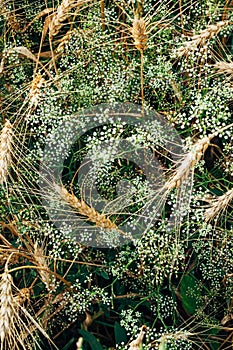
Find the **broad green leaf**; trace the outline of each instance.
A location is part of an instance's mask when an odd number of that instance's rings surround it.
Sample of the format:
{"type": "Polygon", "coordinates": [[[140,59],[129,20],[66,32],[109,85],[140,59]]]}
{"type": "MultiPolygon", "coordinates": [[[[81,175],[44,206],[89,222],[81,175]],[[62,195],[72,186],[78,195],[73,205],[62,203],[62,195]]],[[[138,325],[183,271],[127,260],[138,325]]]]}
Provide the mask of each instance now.
{"type": "Polygon", "coordinates": [[[180,287],[180,291],[182,304],[184,308],[189,315],[192,315],[200,308],[201,304],[201,295],[200,288],[198,282],[198,281],[195,277],[190,274],[191,275],[186,274],[182,279],[180,287]]]}
{"type": "Polygon", "coordinates": [[[104,350],[103,348],[94,335],[91,334],[91,333],[84,330],[79,330],[80,335],[82,336],[84,340],[88,342],[91,347],[92,350],[104,350]]]}
{"type": "Polygon", "coordinates": [[[127,342],[127,335],[125,329],[123,327],[122,328],[118,322],[115,322],[114,327],[115,340],[116,344],[120,344],[122,342],[127,342]]]}

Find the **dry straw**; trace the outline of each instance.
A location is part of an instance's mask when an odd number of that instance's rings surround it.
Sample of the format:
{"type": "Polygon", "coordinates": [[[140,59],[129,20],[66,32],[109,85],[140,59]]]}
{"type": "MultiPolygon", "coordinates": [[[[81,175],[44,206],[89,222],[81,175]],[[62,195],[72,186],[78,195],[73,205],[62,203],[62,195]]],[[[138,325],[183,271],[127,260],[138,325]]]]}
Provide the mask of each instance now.
{"type": "Polygon", "coordinates": [[[208,222],[212,220],[216,217],[224,210],[225,210],[230,203],[233,199],[233,190],[229,190],[223,195],[213,199],[210,206],[205,212],[205,221],[208,222]]]}
{"type": "Polygon", "coordinates": [[[5,183],[7,179],[8,169],[10,167],[12,159],[11,152],[12,154],[12,146],[13,136],[12,127],[11,123],[7,120],[6,120],[0,136],[0,185],[2,185],[5,183]]]}
{"type": "Polygon", "coordinates": [[[180,57],[187,55],[192,51],[194,51],[199,45],[203,46],[205,45],[207,40],[209,40],[219,33],[221,30],[230,24],[230,21],[220,21],[214,25],[210,25],[206,28],[203,30],[201,30],[200,34],[195,35],[191,37],[191,40],[184,42],[183,46],[178,49],[176,54],[180,57]]]}
{"type": "Polygon", "coordinates": [[[55,184],[54,185],[56,190],[59,194],[61,199],[67,203],[73,208],[78,211],[78,213],[85,217],[91,222],[95,223],[97,227],[99,227],[111,229],[117,229],[117,226],[107,217],[103,214],[98,213],[93,207],[91,207],[85,203],[85,201],[78,199],[74,194],[70,194],[62,185],[61,187],[55,184]]]}

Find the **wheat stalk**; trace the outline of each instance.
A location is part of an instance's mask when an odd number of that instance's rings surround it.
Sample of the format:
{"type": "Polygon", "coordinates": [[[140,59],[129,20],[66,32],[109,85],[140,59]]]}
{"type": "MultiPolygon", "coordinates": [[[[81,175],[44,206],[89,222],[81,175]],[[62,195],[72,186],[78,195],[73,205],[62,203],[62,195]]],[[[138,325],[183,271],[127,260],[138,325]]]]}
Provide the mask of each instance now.
{"type": "Polygon", "coordinates": [[[139,19],[136,15],[133,20],[131,31],[134,41],[134,46],[140,51],[141,59],[140,75],[141,79],[141,95],[143,111],[144,111],[144,78],[143,74],[144,64],[144,52],[147,47],[147,42],[148,38],[147,33],[147,25],[148,23],[142,18],[139,19]]]}
{"type": "Polygon", "coordinates": [[[6,120],[0,136],[0,185],[3,185],[7,178],[8,169],[11,164],[12,156],[11,158],[12,146],[13,136],[12,127],[11,123],[7,120],[6,120]]]}
{"type": "Polygon", "coordinates": [[[79,200],[74,194],[70,194],[65,188],[64,186],[59,186],[55,184],[54,185],[54,186],[56,190],[59,194],[61,199],[67,203],[73,208],[78,211],[78,213],[85,217],[91,222],[95,223],[97,227],[99,227],[111,229],[117,229],[117,226],[107,217],[103,214],[101,214],[98,212],[92,207],[86,204],[84,200],[79,200]]]}
{"type": "Polygon", "coordinates": [[[209,40],[216,35],[224,28],[228,25],[229,25],[230,21],[221,21],[217,23],[216,24],[207,26],[208,27],[203,30],[201,30],[200,34],[199,34],[192,36],[191,40],[189,41],[184,42],[183,46],[178,49],[177,52],[177,56],[180,57],[185,56],[183,55],[189,54],[190,51],[194,51],[199,45],[205,45],[207,40],[209,40]]]}
{"type": "Polygon", "coordinates": [[[229,190],[224,194],[223,195],[213,199],[210,206],[205,212],[204,217],[205,215],[205,221],[208,222],[218,215],[222,211],[228,206],[233,199],[233,190],[229,190]]]}
{"type": "Polygon", "coordinates": [[[0,298],[1,302],[0,311],[0,334],[1,346],[1,350],[3,350],[4,343],[7,336],[10,336],[12,329],[12,325],[14,321],[14,299],[12,293],[12,277],[9,273],[7,267],[5,267],[5,271],[2,275],[0,283],[0,298]]]}
{"type": "Polygon", "coordinates": [[[39,269],[38,271],[42,281],[45,285],[49,291],[53,290],[55,286],[54,279],[50,272],[49,273],[49,268],[47,262],[45,258],[45,255],[42,248],[38,246],[37,241],[34,245],[34,251],[33,256],[35,263],[38,267],[42,267],[44,269],[39,269]]]}

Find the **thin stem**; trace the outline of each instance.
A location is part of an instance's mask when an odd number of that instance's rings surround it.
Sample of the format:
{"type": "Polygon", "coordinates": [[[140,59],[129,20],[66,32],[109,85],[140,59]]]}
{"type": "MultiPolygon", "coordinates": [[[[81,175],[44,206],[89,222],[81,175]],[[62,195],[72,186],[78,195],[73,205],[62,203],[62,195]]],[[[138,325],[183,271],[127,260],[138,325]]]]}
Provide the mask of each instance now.
{"type": "Polygon", "coordinates": [[[104,0],[100,0],[101,13],[102,27],[103,32],[105,29],[105,7],[104,0]]]}
{"type": "Polygon", "coordinates": [[[141,89],[141,93],[142,109],[142,113],[144,116],[144,106],[145,102],[144,89],[144,73],[143,75],[144,67],[144,57],[143,50],[140,50],[141,61],[140,70],[141,89]]]}

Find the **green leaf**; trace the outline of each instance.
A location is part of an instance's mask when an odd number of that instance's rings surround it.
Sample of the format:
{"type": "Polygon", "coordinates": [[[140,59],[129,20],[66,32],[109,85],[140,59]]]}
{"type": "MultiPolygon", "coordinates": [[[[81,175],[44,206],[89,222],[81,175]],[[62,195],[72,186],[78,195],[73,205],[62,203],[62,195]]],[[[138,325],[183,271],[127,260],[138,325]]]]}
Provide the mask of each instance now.
{"type": "Polygon", "coordinates": [[[73,338],[69,340],[69,342],[60,350],[68,350],[72,344],[77,340],[73,337],[73,338]]]}
{"type": "Polygon", "coordinates": [[[201,302],[201,294],[199,285],[198,281],[195,277],[190,274],[191,275],[186,274],[182,279],[180,287],[180,291],[182,304],[184,308],[189,315],[193,315],[200,307],[202,303],[201,302]]]}
{"type": "Polygon", "coordinates": [[[114,327],[115,340],[116,344],[120,344],[122,342],[126,343],[127,341],[127,335],[125,329],[123,327],[122,328],[118,322],[115,322],[114,327]]]}
{"type": "Polygon", "coordinates": [[[109,275],[103,270],[101,271],[99,272],[101,273],[99,273],[101,277],[102,277],[107,280],[109,280],[109,275]]]}
{"type": "Polygon", "coordinates": [[[80,335],[82,336],[84,340],[88,342],[91,347],[92,350],[104,350],[100,343],[98,341],[95,336],[88,332],[84,330],[79,330],[80,335]]]}

